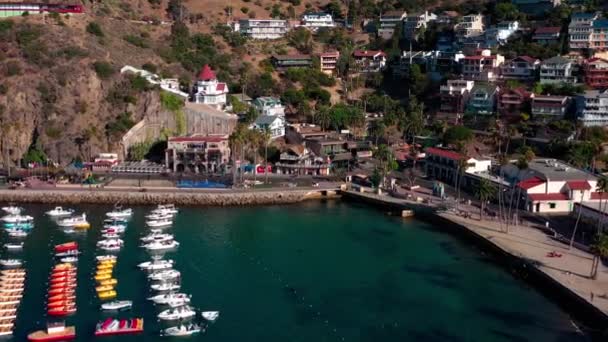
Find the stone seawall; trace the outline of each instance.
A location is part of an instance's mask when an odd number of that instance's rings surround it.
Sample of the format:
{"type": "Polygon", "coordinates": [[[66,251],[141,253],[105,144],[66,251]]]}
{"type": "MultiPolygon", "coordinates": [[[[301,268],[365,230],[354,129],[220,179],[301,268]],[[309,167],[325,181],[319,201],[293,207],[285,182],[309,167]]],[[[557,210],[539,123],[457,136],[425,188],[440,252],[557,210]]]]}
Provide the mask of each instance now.
{"type": "Polygon", "coordinates": [[[31,203],[58,204],[108,204],[151,205],[171,203],[184,206],[236,206],[298,203],[310,199],[333,198],[338,196],[335,190],[319,190],[251,191],[236,192],[230,191],[198,192],[145,192],[123,191],[103,191],[99,190],[87,191],[53,190],[0,190],[0,202],[31,203]]]}

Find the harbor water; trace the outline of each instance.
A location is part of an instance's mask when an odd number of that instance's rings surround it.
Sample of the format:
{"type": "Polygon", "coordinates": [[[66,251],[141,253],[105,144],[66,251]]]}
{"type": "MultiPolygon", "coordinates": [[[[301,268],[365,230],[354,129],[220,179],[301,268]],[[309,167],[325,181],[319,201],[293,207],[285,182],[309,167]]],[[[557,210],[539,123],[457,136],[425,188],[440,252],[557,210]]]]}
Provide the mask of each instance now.
{"type": "MultiPolygon", "coordinates": [[[[331,201],[302,203],[298,205],[242,208],[181,208],[172,228],[167,229],[181,245],[166,256],[175,260],[175,268],[182,273],[182,292],[192,294],[192,307],[205,311],[218,310],[220,315],[217,321],[208,325],[205,332],[188,338],[168,338],[159,336],[160,329],[169,325],[157,321],[158,308],[145,299],[151,295],[144,272],[135,266],[150,258],[141,247],[139,239],[150,231],[145,226],[145,216],[152,207],[137,207],[123,237],[125,244],[119,254],[114,276],[118,281],[118,300],[133,300],[133,309],[113,315],[118,318],[143,317],[145,322],[141,341],[341,341],[588,341],[587,337],[578,333],[568,314],[541,294],[496,265],[491,257],[462,241],[421,221],[387,216],[378,211],[353,204],[331,201]]],[[[86,213],[92,227],[86,233],[66,234],[44,213],[50,206],[26,205],[25,213],[35,217],[35,228],[27,238],[23,252],[2,252],[2,258],[23,257],[27,271],[26,290],[19,309],[13,341],[25,341],[28,333],[44,328],[48,320],[45,304],[49,273],[54,262],[52,252],[53,245],[74,240],[80,244],[81,253],[78,265],[77,312],[67,318],[67,325],[76,325],[77,341],[135,341],[135,335],[93,338],[95,323],[113,316],[100,310],[94,287],[95,255],[106,254],[96,249],[105,212],[113,208],[105,206],[81,206],[73,209],[86,213]]],[[[5,243],[9,238],[3,232],[2,239],[5,243]]]]}

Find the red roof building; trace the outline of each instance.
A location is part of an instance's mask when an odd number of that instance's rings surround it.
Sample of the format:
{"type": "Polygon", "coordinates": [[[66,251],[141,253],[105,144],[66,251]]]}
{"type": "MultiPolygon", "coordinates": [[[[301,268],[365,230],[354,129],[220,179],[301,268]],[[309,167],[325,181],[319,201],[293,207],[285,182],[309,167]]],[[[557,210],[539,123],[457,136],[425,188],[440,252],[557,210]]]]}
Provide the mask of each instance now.
{"type": "Polygon", "coordinates": [[[603,59],[599,58],[591,58],[583,62],[584,80],[586,85],[593,88],[598,89],[604,89],[608,88],[608,60],[603,59]]]}

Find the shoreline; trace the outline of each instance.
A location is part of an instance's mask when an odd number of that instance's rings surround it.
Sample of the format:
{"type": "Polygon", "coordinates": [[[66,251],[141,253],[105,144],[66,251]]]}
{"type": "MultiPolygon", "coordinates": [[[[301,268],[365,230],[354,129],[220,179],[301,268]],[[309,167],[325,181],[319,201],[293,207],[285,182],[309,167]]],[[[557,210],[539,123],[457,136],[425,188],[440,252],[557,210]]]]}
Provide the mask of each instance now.
{"type": "MultiPolygon", "coordinates": [[[[596,298],[595,302],[591,302],[589,297],[584,295],[580,285],[573,277],[579,277],[580,282],[591,281],[578,275],[574,272],[560,270],[553,266],[539,263],[538,253],[523,253],[505,243],[506,239],[515,240],[520,237],[514,232],[508,233],[500,232],[484,226],[476,226],[473,221],[448,213],[439,213],[435,211],[432,205],[401,200],[387,196],[381,196],[349,191],[342,191],[343,200],[370,204],[379,208],[392,210],[414,210],[416,218],[431,223],[439,230],[473,243],[482,250],[492,254],[495,258],[498,266],[503,267],[544,295],[563,309],[588,328],[592,338],[604,338],[608,331],[608,299],[596,298]],[[600,308],[599,301],[603,301],[600,308]]],[[[537,243],[541,247],[533,247],[543,253],[543,248],[560,250],[557,242],[551,246],[543,246],[537,241],[530,242],[522,239],[521,243],[537,243]]],[[[580,258],[588,254],[580,250],[567,251],[575,257],[580,258]]],[[[603,290],[608,293],[608,286],[604,286],[603,290]]],[[[533,230],[529,226],[521,229],[533,230]]],[[[601,266],[599,272],[603,272],[601,266]]]]}

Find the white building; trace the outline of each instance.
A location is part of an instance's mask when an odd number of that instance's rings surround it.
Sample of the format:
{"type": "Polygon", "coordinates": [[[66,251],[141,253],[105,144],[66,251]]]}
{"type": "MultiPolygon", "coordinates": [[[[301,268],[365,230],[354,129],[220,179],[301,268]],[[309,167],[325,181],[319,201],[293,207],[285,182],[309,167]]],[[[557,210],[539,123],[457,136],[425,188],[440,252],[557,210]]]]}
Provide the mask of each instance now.
{"type": "Polygon", "coordinates": [[[505,178],[511,180],[517,184],[516,190],[521,193],[520,204],[527,211],[538,213],[561,213],[573,211],[574,203],[592,200],[593,194],[596,190],[597,178],[586,172],[554,159],[539,159],[530,161],[527,169],[521,170],[514,164],[505,165],[502,169],[505,178]]]}
{"type": "Polygon", "coordinates": [[[380,17],[379,21],[378,36],[384,39],[390,39],[393,35],[396,25],[402,25],[405,18],[407,14],[405,11],[390,11],[383,13],[380,17]]]}
{"type": "Polygon", "coordinates": [[[592,43],[592,37],[594,29],[593,27],[594,23],[599,17],[599,13],[573,13],[571,16],[571,20],[568,28],[569,44],[570,49],[586,49],[593,48],[592,43]]]}
{"type": "Polygon", "coordinates": [[[226,83],[222,82],[218,82],[217,78],[213,70],[207,65],[205,65],[200,72],[196,83],[193,90],[193,102],[205,104],[212,106],[219,109],[226,105],[227,101],[228,87],[226,83]]]}
{"type": "Polygon", "coordinates": [[[537,71],[540,65],[540,60],[527,56],[518,56],[513,59],[506,62],[500,67],[501,77],[505,79],[513,79],[525,81],[529,81],[536,78],[537,71]]]}
{"type": "Polygon", "coordinates": [[[260,115],[255,121],[250,128],[265,131],[263,130],[268,130],[270,133],[271,139],[276,139],[285,136],[285,119],[283,116],[269,115],[260,115]]]}
{"type": "Polygon", "coordinates": [[[301,25],[314,31],[320,28],[328,28],[335,27],[335,23],[331,14],[322,12],[318,12],[314,13],[305,13],[302,17],[301,21],[301,25]]]}
{"type": "Polygon", "coordinates": [[[577,107],[579,116],[578,120],[586,127],[595,126],[608,126],[608,90],[602,91],[595,90],[585,91],[584,95],[579,95],[577,99],[577,107]]]}
{"type": "Polygon", "coordinates": [[[253,105],[260,114],[264,116],[285,116],[285,108],[282,104],[279,98],[273,97],[260,97],[253,100],[253,105]]]}
{"type": "Polygon", "coordinates": [[[518,31],[520,26],[518,21],[508,21],[506,22],[502,22],[494,26],[489,28],[485,31],[486,43],[486,47],[494,47],[506,44],[509,38],[518,31]]]}
{"type": "Polygon", "coordinates": [[[571,61],[560,56],[556,56],[543,61],[540,66],[540,83],[563,83],[572,84],[576,83],[576,78],[573,73],[573,66],[571,61]]]}
{"type": "Polygon", "coordinates": [[[477,81],[493,82],[498,79],[500,72],[499,67],[505,62],[504,56],[499,54],[493,55],[490,49],[480,50],[479,54],[465,57],[463,63],[462,74],[464,78],[477,81]]]}
{"type": "Polygon", "coordinates": [[[287,20],[279,19],[242,19],[234,25],[235,31],[239,32],[253,39],[278,39],[284,36],[289,30],[289,25],[287,20]]]}
{"type": "Polygon", "coordinates": [[[463,41],[468,38],[476,37],[481,36],[484,32],[483,15],[479,14],[471,14],[463,17],[461,22],[457,23],[454,27],[454,31],[458,40],[462,42],[463,41]]]}
{"type": "Polygon", "coordinates": [[[403,23],[403,36],[408,39],[415,39],[418,31],[423,28],[426,28],[429,23],[437,19],[437,15],[426,11],[423,13],[413,14],[406,17],[403,23]]]}

